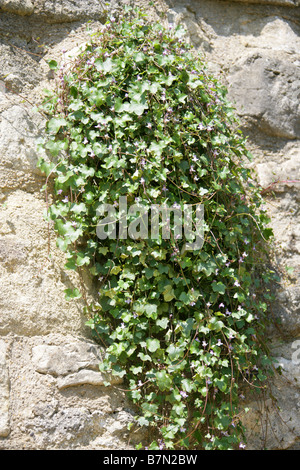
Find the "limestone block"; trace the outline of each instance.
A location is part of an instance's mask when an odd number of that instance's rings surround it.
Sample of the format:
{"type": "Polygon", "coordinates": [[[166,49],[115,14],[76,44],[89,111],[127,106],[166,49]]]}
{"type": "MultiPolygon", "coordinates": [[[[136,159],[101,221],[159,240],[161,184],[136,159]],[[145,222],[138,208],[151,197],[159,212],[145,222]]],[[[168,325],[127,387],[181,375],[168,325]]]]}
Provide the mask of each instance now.
{"type": "Polygon", "coordinates": [[[296,387],[300,388],[300,361],[295,361],[280,357],[275,359],[277,359],[277,368],[281,368],[282,372],[287,379],[296,387]]]}
{"type": "MultiPolygon", "coordinates": [[[[55,345],[41,344],[32,348],[32,359],[37,371],[44,374],[50,374],[54,376],[64,376],[76,373],[82,369],[88,369],[97,370],[100,362],[100,354],[95,345],[84,341],[74,341],[74,342],[61,345],[55,345]]],[[[83,374],[78,376],[72,376],[75,384],[77,378],[82,381],[84,378],[83,374]]],[[[99,379],[103,382],[103,378],[99,372],[99,379]]],[[[92,380],[92,375],[87,376],[92,380]]]]}
{"type": "Polygon", "coordinates": [[[0,123],[0,165],[13,170],[25,172],[41,173],[37,169],[37,164],[39,156],[37,149],[37,141],[40,131],[41,120],[40,116],[36,115],[24,107],[18,105],[14,105],[2,113],[0,123]]]}
{"type": "Polygon", "coordinates": [[[22,16],[31,15],[33,12],[34,8],[33,3],[29,0],[0,0],[0,9],[1,9],[8,12],[17,14],[22,16]]]}
{"type": "Polygon", "coordinates": [[[205,34],[195,16],[196,15],[185,7],[181,6],[177,6],[169,9],[167,17],[168,21],[171,26],[176,26],[180,25],[184,27],[186,31],[185,41],[189,42],[196,47],[200,47],[204,49],[209,49],[209,42],[205,34]]]}
{"type": "Polygon", "coordinates": [[[290,7],[296,7],[300,4],[299,0],[231,0],[235,2],[254,4],[267,5],[274,5],[290,7]]]}
{"type": "MultiPolygon", "coordinates": [[[[9,93],[24,93],[26,88],[31,88],[37,85],[41,79],[40,68],[35,56],[26,53],[27,44],[25,40],[17,41],[18,46],[14,47],[15,38],[13,36],[12,38],[0,45],[0,79],[5,84],[6,92],[9,93]]],[[[9,23],[7,27],[10,31],[10,34],[13,35],[14,31],[12,32],[13,24],[9,23]]]]}
{"type": "Polygon", "coordinates": [[[285,191],[288,188],[300,188],[299,184],[300,182],[300,162],[299,153],[294,155],[288,158],[282,162],[273,162],[271,161],[257,164],[256,168],[260,184],[262,188],[266,190],[272,186],[272,191],[279,192],[285,191]]]}
{"type": "Polygon", "coordinates": [[[0,0],[0,7],[3,11],[23,16],[35,14],[43,16],[47,21],[62,23],[62,22],[75,21],[87,18],[97,18],[103,15],[105,8],[105,2],[92,0],[35,0],[34,2],[30,0],[0,0]]]}
{"type": "Polygon", "coordinates": [[[0,340],[0,437],[4,437],[8,436],[10,432],[9,417],[9,378],[8,369],[6,361],[7,348],[6,343],[2,340],[0,340]]]}
{"type": "Polygon", "coordinates": [[[91,370],[83,369],[76,373],[69,375],[65,377],[59,377],[57,381],[57,386],[59,390],[65,389],[65,388],[83,385],[104,386],[109,380],[110,385],[114,385],[122,383],[122,379],[118,377],[105,377],[99,372],[91,370]]]}
{"type": "Polygon", "coordinates": [[[263,131],[274,136],[292,139],[300,138],[300,105],[299,98],[300,68],[292,62],[283,59],[275,54],[264,52],[256,52],[249,54],[246,58],[243,56],[232,69],[228,78],[229,99],[235,104],[238,114],[243,117],[253,119],[256,125],[263,131]]]}
{"type": "Polygon", "coordinates": [[[44,219],[43,213],[45,209],[44,201],[39,196],[16,190],[8,195],[4,203],[0,207],[0,230],[1,246],[0,279],[0,303],[1,307],[0,330],[2,334],[14,333],[18,335],[32,335],[47,334],[54,331],[67,332],[81,331],[86,320],[82,314],[83,303],[82,299],[75,300],[68,302],[65,298],[64,289],[79,287],[78,279],[76,273],[64,270],[65,258],[55,245],[56,236],[51,231],[49,240],[51,260],[48,256],[48,237],[47,224],[44,219]]]}
{"type": "Polygon", "coordinates": [[[286,58],[292,63],[297,63],[298,54],[300,53],[300,39],[298,34],[293,28],[291,23],[275,15],[271,17],[267,16],[264,18],[259,17],[256,21],[252,22],[250,27],[247,21],[241,22],[240,28],[241,34],[239,37],[240,42],[244,47],[266,51],[267,50],[289,53],[291,55],[286,58]],[[296,54],[293,58],[292,54],[296,54]]]}

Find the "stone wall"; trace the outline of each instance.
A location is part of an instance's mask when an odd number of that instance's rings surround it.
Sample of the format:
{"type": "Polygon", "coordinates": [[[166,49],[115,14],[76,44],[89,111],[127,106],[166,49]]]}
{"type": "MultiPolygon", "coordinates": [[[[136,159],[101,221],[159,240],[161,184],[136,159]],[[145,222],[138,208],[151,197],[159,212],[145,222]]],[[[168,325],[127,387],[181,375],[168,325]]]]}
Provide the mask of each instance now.
{"type": "MultiPolygon", "coordinates": [[[[44,118],[33,109],[43,95],[43,89],[53,86],[53,77],[47,65],[49,59],[62,60],[63,50],[71,51],[87,40],[90,34],[106,17],[105,9],[123,8],[123,1],[114,1],[105,7],[99,0],[0,0],[0,295],[0,449],[131,449],[141,437],[140,431],[127,431],[135,412],[119,382],[107,387],[98,367],[103,351],[91,339],[83,312],[83,301],[65,301],[64,289],[80,285],[77,275],[65,270],[63,254],[56,248],[54,234],[42,217],[47,205],[42,187],[46,181],[36,168],[38,156],[36,143],[43,130],[44,118]]],[[[271,313],[281,322],[278,328],[270,328],[273,352],[282,368],[282,374],[273,380],[272,387],[278,405],[269,399],[247,402],[250,410],[244,419],[248,429],[248,449],[296,449],[300,434],[299,405],[300,322],[299,317],[300,290],[299,283],[300,239],[299,221],[300,139],[299,91],[300,77],[299,0],[266,0],[248,1],[196,0],[192,1],[156,1],[151,11],[147,1],[140,1],[155,18],[160,11],[166,11],[166,22],[184,24],[187,29],[187,38],[204,57],[210,70],[228,87],[230,100],[234,103],[251,150],[260,183],[265,190],[266,206],[271,216],[277,242],[277,267],[282,274],[282,281],[276,288],[277,301],[271,313]],[[290,274],[286,267],[294,268],[290,274]]],[[[89,279],[85,282],[89,293],[89,279]]]]}

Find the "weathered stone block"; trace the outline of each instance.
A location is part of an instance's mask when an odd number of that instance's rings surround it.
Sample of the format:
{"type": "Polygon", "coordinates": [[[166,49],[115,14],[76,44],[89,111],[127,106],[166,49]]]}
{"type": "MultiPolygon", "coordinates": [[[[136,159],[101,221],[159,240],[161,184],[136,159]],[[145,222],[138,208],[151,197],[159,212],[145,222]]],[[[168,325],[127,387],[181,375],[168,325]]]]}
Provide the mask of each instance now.
{"type": "Polygon", "coordinates": [[[0,340],[0,437],[6,437],[10,433],[9,416],[9,376],[8,369],[6,361],[7,347],[5,341],[0,340]]]}
{"type": "Polygon", "coordinates": [[[96,348],[93,344],[82,341],[74,342],[72,343],[58,346],[54,345],[41,344],[32,348],[32,359],[36,369],[38,372],[55,376],[63,376],[77,372],[82,369],[90,369],[97,370],[99,366],[100,356],[96,348]]]}
{"type": "Polygon", "coordinates": [[[230,72],[228,79],[229,85],[229,98],[235,105],[238,113],[245,118],[253,119],[256,125],[263,131],[269,134],[279,137],[293,139],[300,138],[300,113],[299,94],[300,70],[298,66],[271,53],[256,52],[248,55],[248,57],[242,57],[235,65],[230,72]]]}

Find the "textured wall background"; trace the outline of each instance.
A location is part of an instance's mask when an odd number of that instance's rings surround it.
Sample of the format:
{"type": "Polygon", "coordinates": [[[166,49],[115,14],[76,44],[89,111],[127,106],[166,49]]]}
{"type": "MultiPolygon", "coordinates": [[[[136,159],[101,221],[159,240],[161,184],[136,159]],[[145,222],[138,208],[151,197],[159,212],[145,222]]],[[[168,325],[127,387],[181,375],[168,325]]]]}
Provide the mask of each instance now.
{"type": "MultiPolygon", "coordinates": [[[[46,63],[50,59],[63,60],[63,50],[71,51],[80,45],[106,16],[101,2],[93,0],[0,0],[0,302],[0,449],[130,449],[141,437],[141,431],[128,433],[127,426],[134,414],[131,404],[127,402],[120,383],[106,388],[98,367],[102,351],[91,339],[82,312],[83,302],[66,302],[63,289],[80,285],[77,276],[64,270],[64,258],[55,245],[55,238],[42,217],[47,204],[42,189],[45,180],[36,169],[37,158],[36,140],[43,130],[43,117],[33,110],[43,95],[43,89],[53,85],[53,78],[46,63]]],[[[165,11],[167,22],[184,24],[188,30],[187,38],[204,57],[210,70],[228,87],[230,100],[234,102],[252,153],[259,180],[264,189],[272,185],[273,193],[266,192],[266,203],[276,235],[278,266],[283,275],[281,285],[276,287],[277,301],[272,314],[282,322],[280,328],[270,328],[273,352],[282,367],[282,375],[273,380],[272,391],[278,401],[277,406],[270,400],[244,401],[251,409],[244,419],[248,429],[248,449],[298,449],[300,433],[299,407],[300,319],[300,288],[299,283],[300,247],[299,212],[300,135],[299,93],[300,75],[300,14],[298,0],[225,1],[221,0],[169,1],[155,1],[151,10],[147,1],[140,1],[154,19],[158,12],[165,11]],[[288,276],[287,266],[294,268],[293,273],[288,276]]],[[[122,9],[123,1],[110,1],[108,9],[122,9]]]]}

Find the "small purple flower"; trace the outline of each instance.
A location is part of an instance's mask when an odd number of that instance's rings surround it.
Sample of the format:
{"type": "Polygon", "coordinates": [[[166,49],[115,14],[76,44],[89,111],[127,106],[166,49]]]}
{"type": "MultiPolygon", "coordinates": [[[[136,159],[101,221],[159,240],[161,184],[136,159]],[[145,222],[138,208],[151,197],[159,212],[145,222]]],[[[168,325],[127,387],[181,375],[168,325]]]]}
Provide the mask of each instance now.
{"type": "Polygon", "coordinates": [[[159,448],[161,451],[164,447],[165,446],[163,442],[161,440],[160,443],[159,448]]]}
{"type": "Polygon", "coordinates": [[[237,279],[234,283],[234,286],[239,287],[240,287],[240,284],[237,279]]]}
{"type": "Polygon", "coordinates": [[[180,395],[184,398],[188,397],[188,394],[184,391],[180,391],[180,395]]]}
{"type": "Polygon", "coordinates": [[[220,303],[219,306],[219,308],[224,308],[224,304],[222,303],[220,303]]]}
{"type": "Polygon", "coordinates": [[[63,191],[64,190],[60,189],[57,191],[57,194],[61,194],[63,191]]]}
{"type": "Polygon", "coordinates": [[[93,56],[92,58],[87,60],[87,64],[88,66],[93,65],[94,65],[95,59],[93,56]]]}
{"type": "Polygon", "coordinates": [[[66,197],[61,201],[66,203],[70,201],[69,200],[68,196],[64,196],[66,197]]]}

